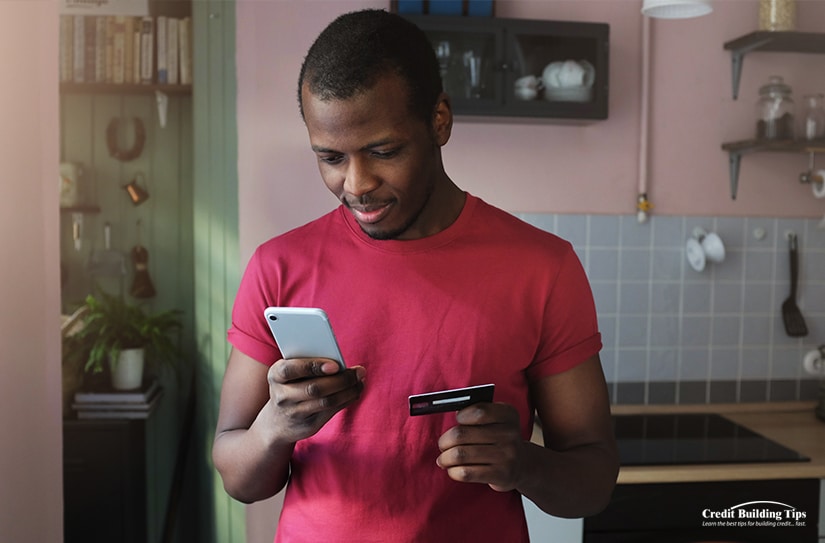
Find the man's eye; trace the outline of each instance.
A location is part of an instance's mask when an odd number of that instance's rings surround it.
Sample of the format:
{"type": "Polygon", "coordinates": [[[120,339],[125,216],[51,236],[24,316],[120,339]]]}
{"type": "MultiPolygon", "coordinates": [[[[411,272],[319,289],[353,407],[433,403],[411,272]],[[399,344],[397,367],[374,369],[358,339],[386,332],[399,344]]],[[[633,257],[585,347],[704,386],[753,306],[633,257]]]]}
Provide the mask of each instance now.
{"type": "Polygon", "coordinates": [[[398,154],[398,149],[394,149],[386,151],[372,151],[372,155],[380,159],[386,159],[394,157],[398,154]]]}
{"type": "Polygon", "coordinates": [[[343,159],[343,155],[331,155],[327,156],[320,156],[319,159],[322,163],[333,165],[339,164],[343,159]]]}

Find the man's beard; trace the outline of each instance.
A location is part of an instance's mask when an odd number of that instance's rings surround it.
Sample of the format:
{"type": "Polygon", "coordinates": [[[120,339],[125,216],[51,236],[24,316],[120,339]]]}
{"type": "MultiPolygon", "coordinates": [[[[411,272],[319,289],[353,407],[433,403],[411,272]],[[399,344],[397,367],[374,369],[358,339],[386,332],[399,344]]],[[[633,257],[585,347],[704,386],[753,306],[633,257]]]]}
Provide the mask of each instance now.
{"type": "Polygon", "coordinates": [[[378,241],[393,240],[399,237],[409,230],[417,221],[425,209],[434,191],[432,183],[428,188],[423,202],[415,212],[407,221],[397,228],[390,230],[375,231],[371,232],[366,229],[359,222],[359,226],[364,233],[371,238],[378,241]]]}

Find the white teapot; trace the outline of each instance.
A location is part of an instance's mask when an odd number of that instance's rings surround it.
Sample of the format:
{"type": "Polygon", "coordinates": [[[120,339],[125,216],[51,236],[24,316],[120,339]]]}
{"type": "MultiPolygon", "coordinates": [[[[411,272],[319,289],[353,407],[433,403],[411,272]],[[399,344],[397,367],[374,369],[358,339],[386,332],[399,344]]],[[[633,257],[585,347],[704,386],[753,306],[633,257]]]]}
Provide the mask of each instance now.
{"type": "Polygon", "coordinates": [[[592,87],[594,80],[595,70],[591,63],[585,60],[578,61],[570,60],[559,61],[548,64],[545,68],[542,75],[542,80],[546,88],[573,88],[592,87]]]}

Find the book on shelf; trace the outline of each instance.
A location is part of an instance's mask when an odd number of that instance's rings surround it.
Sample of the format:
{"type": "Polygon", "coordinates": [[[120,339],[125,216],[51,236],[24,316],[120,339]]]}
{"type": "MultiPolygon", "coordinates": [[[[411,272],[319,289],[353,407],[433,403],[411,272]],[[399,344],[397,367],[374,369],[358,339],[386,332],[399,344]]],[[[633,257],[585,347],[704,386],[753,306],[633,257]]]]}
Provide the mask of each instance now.
{"type": "Polygon", "coordinates": [[[191,21],[191,17],[185,17],[180,20],[178,29],[179,43],[179,55],[180,83],[185,85],[192,84],[192,64],[191,21]]]}
{"type": "Polygon", "coordinates": [[[72,81],[76,83],[83,83],[85,79],[85,16],[73,16],[73,44],[72,81]]]}
{"type": "Polygon", "coordinates": [[[167,20],[167,49],[166,53],[167,79],[167,83],[171,85],[176,85],[179,81],[179,58],[178,54],[179,48],[179,19],[170,16],[167,20]]]}
{"type": "Polygon", "coordinates": [[[60,36],[59,67],[61,83],[149,84],[153,83],[175,85],[192,83],[192,30],[190,17],[181,18],[166,16],[149,17],[76,14],[72,15],[61,15],[59,28],[60,36]]]}
{"type": "Polygon", "coordinates": [[[124,46],[123,59],[124,83],[130,84],[135,82],[134,73],[134,17],[124,17],[123,26],[123,48],[124,46]]]}
{"type": "Polygon", "coordinates": [[[147,419],[151,413],[151,411],[142,412],[132,411],[119,412],[109,411],[93,412],[95,411],[77,411],[77,419],[131,419],[129,420],[138,419],[147,419]]]}
{"type": "Polygon", "coordinates": [[[95,43],[98,44],[95,48],[94,56],[95,58],[95,76],[93,81],[100,83],[106,81],[106,51],[105,46],[107,38],[107,21],[105,17],[99,16],[94,17],[95,23],[95,43]],[[100,44],[104,45],[102,48],[100,44]]]}
{"type": "Polygon", "coordinates": [[[141,79],[141,72],[142,68],[141,63],[141,50],[142,36],[140,28],[140,20],[135,20],[133,26],[133,31],[132,38],[133,42],[132,47],[132,78],[131,83],[140,83],[141,79]]]}
{"type": "Polygon", "coordinates": [[[71,407],[77,411],[117,411],[121,412],[128,411],[134,411],[138,412],[151,410],[159,399],[163,392],[162,388],[156,388],[154,392],[143,402],[92,402],[88,403],[80,402],[74,402],[71,407]]]}
{"type": "Polygon", "coordinates": [[[167,29],[168,31],[167,17],[163,16],[158,16],[156,25],[157,67],[157,82],[160,84],[168,84],[167,58],[167,29]]]}
{"type": "Polygon", "coordinates": [[[125,17],[121,16],[116,16],[113,21],[112,30],[112,82],[116,84],[122,84],[125,82],[126,28],[125,17]]]}
{"type": "Polygon", "coordinates": [[[103,390],[94,389],[86,390],[80,390],[75,393],[74,400],[74,404],[103,404],[110,403],[125,404],[129,403],[136,404],[146,403],[159,391],[160,387],[157,379],[153,379],[145,384],[140,389],[131,391],[103,390]]]}
{"type": "Polygon", "coordinates": [[[60,17],[59,37],[60,41],[60,82],[71,82],[73,79],[73,39],[74,21],[72,16],[64,15],[60,17]]]}
{"type": "Polygon", "coordinates": [[[147,401],[143,403],[127,405],[129,404],[73,404],[78,419],[147,419],[154,410],[162,395],[162,390],[159,390],[147,401]]]}
{"type": "Polygon", "coordinates": [[[154,80],[154,55],[155,51],[154,42],[155,37],[154,20],[150,17],[142,17],[140,24],[141,43],[140,54],[140,63],[141,67],[140,76],[140,83],[151,84],[154,80]]]}
{"type": "Polygon", "coordinates": [[[84,16],[84,46],[85,50],[84,55],[84,82],[90,83],[96,81],[96,40],[97,36],[96,17],[92,16],[84,16]]]}

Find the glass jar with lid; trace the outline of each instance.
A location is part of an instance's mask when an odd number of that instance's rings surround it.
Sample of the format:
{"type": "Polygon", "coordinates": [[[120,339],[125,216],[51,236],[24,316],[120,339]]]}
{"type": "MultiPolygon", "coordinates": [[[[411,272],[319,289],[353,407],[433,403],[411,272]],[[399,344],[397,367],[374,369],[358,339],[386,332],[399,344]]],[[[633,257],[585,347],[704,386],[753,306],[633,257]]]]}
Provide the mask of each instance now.
{"type": "Polygon", "coordinates": [[[825,96],[821,93],[817,93],[804,96],[804,101],[806,108],[806,113],[803,126],[803,134],[806,140],[820,139],[825,138],[825,96]]]}
{"type": "Polygon", "coordinates": [[[757,126],[756,135],[757,139],[783,140],[794,138],[794,103],[791,95],[792,91],[790,86],[786,84],[781,76],[770,76],[768,83],[759,88],[759,99],[757,103],[757,126]]]}

